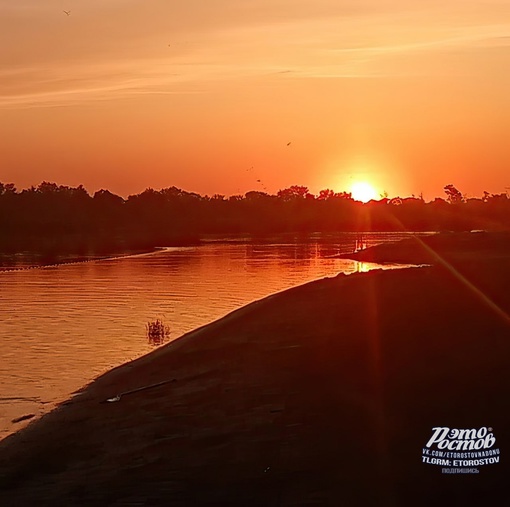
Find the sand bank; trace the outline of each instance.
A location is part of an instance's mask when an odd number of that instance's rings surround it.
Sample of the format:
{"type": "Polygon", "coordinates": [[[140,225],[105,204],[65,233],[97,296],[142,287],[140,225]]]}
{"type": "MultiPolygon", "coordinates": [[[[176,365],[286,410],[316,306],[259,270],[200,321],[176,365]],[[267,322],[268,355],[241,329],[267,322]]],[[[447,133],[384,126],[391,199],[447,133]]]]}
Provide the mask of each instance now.
{"type": "MultiPolygon", "coordinates": [[[[503,492],[508,471],[510,412],[508,407],[510,352],[510,262],[508,249],[491,247],[491,261],[477,253],[476,240],[466,263],[466,247],[449,249],[448,262],[428,267],[344,275],[307,284],[258,301],[145,356],[105,374],[57,410],[0,443],[0,505],[78,505],[355,506],[463,505],[490,504],[491,495],[503,492]],[[437,425],[455,428],[492,427],[501,455],[501,463],[479,466],[479,474],[441,474],[441,466],[423,463],[422,450],[437,425]],[[125,392],[117,402],[103,402],[125,392]]],[[[409,256],[404,262],[428,262],[425,257],[409,256]]]]}

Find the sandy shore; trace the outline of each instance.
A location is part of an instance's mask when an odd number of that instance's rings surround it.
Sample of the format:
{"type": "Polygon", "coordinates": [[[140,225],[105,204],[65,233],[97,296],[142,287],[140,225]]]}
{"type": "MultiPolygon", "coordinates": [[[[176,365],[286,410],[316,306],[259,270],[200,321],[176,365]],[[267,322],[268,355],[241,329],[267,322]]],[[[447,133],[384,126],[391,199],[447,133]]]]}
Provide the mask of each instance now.
{"type": "Polygon", "coordinates": [[[339,258],[348,258],[366,262],[374,262],[378,263],[393,262],[417,264],[435,264],[444,265],[451,262],[464,266],[474,263],[507,259],[510,255],[510,232],[474,232],[472,233],[444,233],[428,236],[415,236],[396,243],[387,243],[351,254],[340,255],[339,258]]]}
{"type": "Polygon", "coordinates": [[[409,246],[390,245],[358,254],[358,260],[417,262],[435,262],[431,267],[341,275],[301,286],[253,303],[142,358],[110,371],[60,408],[0,443],[0,506],[22,505],[295,506],[352,506],[505,505],[491,500],[496,493],[510,496],[505,485],[510,463],[510,372],[510,246],[509,235],[476,234],[445,236],[409,246]],[[455,428],[492,427],[501,453],[501,463],[479,467],[479,475],[442,475],[440,466],[422,463],[422,450],[437,425],[455,428]],[[119,402],[103,402],[121,393],[160,383],[152,388],[122,395],[119,402]]]}

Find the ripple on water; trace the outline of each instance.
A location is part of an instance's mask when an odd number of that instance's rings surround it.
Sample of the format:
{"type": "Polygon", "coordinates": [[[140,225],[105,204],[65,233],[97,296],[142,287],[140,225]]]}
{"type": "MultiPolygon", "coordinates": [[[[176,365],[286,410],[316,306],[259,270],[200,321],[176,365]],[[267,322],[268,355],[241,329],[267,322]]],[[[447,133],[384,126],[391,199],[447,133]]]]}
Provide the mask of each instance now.
{"type": "MultiPolygon", "coordinates": [[[[170,248],[146,254],[36,269],[0,272],[0,339],[3,359],[0,363],[0,438],[19,428],[24,422],[13,424],[12,419],[31,413],[40,415],[100,374],[117,365],[150,352],[154,347],[145,337],[145,325],[150,320],[161,317],[170,327],[172,339],[218,318],[241,306],[271,294],[305,282],[343,272],[350,273],[360,270],[359,263],[330,256],[352,250],[352,236],[340,235],[337,241],[281,244],[224,243],[212,242],[199,247],[170,248]]],[[[374,235],[371,241],[375,243],[389,238],[374,235]]]]}

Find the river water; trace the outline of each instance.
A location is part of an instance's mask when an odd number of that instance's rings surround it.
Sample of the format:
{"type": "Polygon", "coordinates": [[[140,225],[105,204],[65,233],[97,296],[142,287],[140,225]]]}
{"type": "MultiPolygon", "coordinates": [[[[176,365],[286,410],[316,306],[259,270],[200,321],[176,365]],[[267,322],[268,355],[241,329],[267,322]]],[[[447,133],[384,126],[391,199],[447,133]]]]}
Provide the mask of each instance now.
{"type": "MultiPolygon", "coordinates": [[[[353,252],[355,235],[343,233],[334,235],[312,235],[305,239],[289,236],[254,242],[250,240],[210,240],[199,246],[166,248],[153,253],[25,269],[0,271],[0,439],[21,428],[27,422],[15,423],[13,419],[30,414],[39,417],[96,377],[111,368],[150,352],[156,345],[146,337],[146,326],[149,321],[161,318],[170,329],[169,341],[210,322],[246,304],[271,294],[315,279],[334,276],[340,272],[368,271],[376,265],[335,258],[340,253],[353,252]]],[[[403,234],[365,234],[367,246],[400,239],[403,234]]]]}

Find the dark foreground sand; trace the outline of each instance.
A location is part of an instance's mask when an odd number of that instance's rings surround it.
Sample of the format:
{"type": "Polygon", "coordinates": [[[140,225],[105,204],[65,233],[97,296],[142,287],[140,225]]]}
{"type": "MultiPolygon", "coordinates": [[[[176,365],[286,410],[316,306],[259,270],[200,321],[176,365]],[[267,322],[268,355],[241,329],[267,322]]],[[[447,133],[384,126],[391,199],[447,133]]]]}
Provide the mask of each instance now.
{"type": "MultiPolygon", "coordinates": [[[[464,235],[417,245],[404,261],[429,261],[425,254],[432,248],[449,261],[435,266],[343,276],[314,282],[256,302],[149,355],[105,374],[67,404],[0,444],[0,506],[38,505],[279,506],[352,506],[509,505],[510,498],[508,479],[510,456],[510,244],[509,235],[464,235]],[[501,453],[500,463],[478,467],[480,474],[443,475],[440,467],[421,463],[421,453],[435,426],[462,428],[492,427],[501,453]],[[100,403],[119,393],[175,378],[161,386],[125,395],[116,403],[100,403]]],[[[396,260],[402,250],[396,245],[378,254],[380,260],[396,260]]]]}

